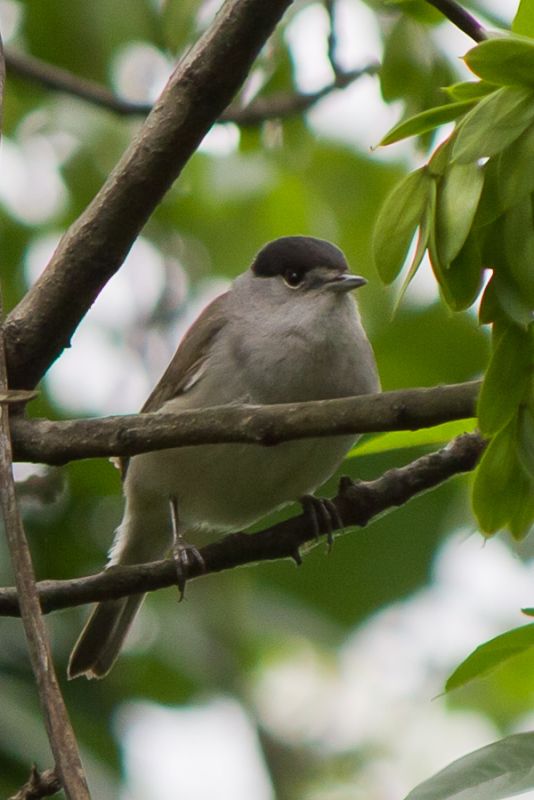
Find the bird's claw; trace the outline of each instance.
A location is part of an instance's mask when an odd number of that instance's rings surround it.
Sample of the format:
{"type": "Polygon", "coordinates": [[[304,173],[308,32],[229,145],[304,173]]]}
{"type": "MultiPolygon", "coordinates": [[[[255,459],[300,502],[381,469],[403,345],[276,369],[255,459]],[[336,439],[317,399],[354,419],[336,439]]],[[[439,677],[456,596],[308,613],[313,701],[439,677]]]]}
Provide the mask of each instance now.
{"type": "Polygon", "coordinates": [[[332,549],[334,538],[333,534],[335,530],[342,529],[344,525],[339,512],[334,502],[327,498],[319,498],[312,495],[305,495],[301,499],[303,510],[312,528],[315,538],[319,539],[322,534],[326,535],[328,550],[329,553],[332,549]]]}
{"type": "Polygon", "coordinates": [[[178,499],[174,496],[170,496],[169,499],[173,544],[172,545],[172,553],[176,571],[177,581],[177,585],[180,593],[179,602],[183,601],[185,594],[185,589],[190,566],[196,561],[200,567],[202,572],[206,572],[206,567],[205,562],[199,550],[195,547],[186,543],[180,531],[178,508],[178,499]]]}
{"type": "Polygon", "coordinates": [[[205,561],[199,550],[195,547],[186,543],[182,539],[177,539],[173,545],[172,553],[176,571],[177,581],[177,585],[180,593],[179,602],[183,600],[185,596],[185,589],[190,567],[195,561],[204,573],[206,569],[205,561]]]}

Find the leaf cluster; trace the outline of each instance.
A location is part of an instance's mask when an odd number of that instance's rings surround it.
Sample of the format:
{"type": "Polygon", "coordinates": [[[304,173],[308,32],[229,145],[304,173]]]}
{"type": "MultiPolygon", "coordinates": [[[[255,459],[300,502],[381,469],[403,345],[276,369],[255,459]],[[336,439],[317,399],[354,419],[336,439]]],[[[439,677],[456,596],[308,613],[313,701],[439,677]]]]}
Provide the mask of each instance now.
{"type": "Polygon", "coordinates": [[[481,432],[494,437],[478,469],[473,489],[473,506],[483,532],[491,534],[507,525],[517,539],[525,535],[534,521],[534,384],[533,380],[534,322],[534,40],[516,33],[486,40],[468,52],[464,61],[480,80],[454,84],[446,90],[452,102],[425,111],[395,126],[382,140],[383,145],[433,130],[444,123],[456,120],[453,132],[437,148],[426,165],[407,176],[388,196],[377,218],[373,238],[375,263],[384,282],[391,283],[402,270],[415,234],[418,240],[401,291],[402,295],[427,253],[445,303],[454,311],[470,308],[481,294],[479,322],[493,324],[492,351],[479,402],[478,415],[481,432]]]}

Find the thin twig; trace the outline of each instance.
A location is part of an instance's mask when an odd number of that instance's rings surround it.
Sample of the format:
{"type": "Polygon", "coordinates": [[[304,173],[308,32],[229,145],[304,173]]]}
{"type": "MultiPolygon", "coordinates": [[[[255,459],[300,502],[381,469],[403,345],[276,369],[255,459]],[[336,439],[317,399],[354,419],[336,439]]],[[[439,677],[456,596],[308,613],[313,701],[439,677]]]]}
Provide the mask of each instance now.
{"type": "Polygon", "coordinates": [[[327,41],[327,54],[330,65],[335,76],[341,73],[337,58],[337,45],[336,22],[336,0],[323,0],[325,9],[329,19],[329,29],[327,41]]]}
{"type": "MultiPolygon", "coordinates": [[[[6,536],[14,572],[24,629],[27,641],[31,665],[35,678],[48,736],[62,785],[69,800],[89,800],[90,796],[84,775],[76,741],[63,700],[53,665],[45,623],[42,617],[31,556],[18,508],[12,469],[12,452],[10,436],[9,403],[1,403],[0,408],[0,500],[6,536]]],[[[0,325],[0,392],[7,392],[7,373],[5,361],[3,331],[0,325]]],[[[1,316],[1,301],[0,297],[0,320],[1,316]]]]}
{"type": "Polygon", "coordinates": [[[365,75],[373,75],[378,73],[379,69],[378,63],[370,63],[362,68],[348,71],[337,70],[335,80],[315,92],[311,93],[282,92],[263,97],[256,98],[252,103],[243,107],[232,106],[220,116],[219,122],[233,122],[242,127],[251,127],[273,119],[282,119],[304,113],[309,110],[321,100],[335,91],[344,89],[365,75]]]}
{"type": "Polygon", "coordinates": [[[3,120],[3,100],[5,81],[5,55],[2,38],[0,34],[0,139],[1,137],[2,128],[3,120]]]}
{"type": "Polygon", "coordinates": [[[89,102],[95,105],[112,111],[117,114],[126,116],[137,115],[147,115],[152,108],[152,104],[138,103],[120,98],[106,87],[94,81],[77,76],[71,72],[31,55],[25,54],[7,47],[5,55],[8,73],[31,81],[49,89],[63,92],[89,102]]]}
{"type": "MultiPolygon", "coordinates": [[[[37,58],[11,49],[6,49],[6,65],[11,73],[51,89],[77,97],[122,116],[146,116],[151,110],[153,104],[132,102],[118,96],[107,88],[96,82],[79,77],[68,71],[37,58]]],[[[234,104],[221,114],[218,121],[226,123],[231,122],[243,126],[255,126],[272,119],[289,117],[307,111],[327,95],[337,90],[345,88],[364,75],[375,74],[378,70],[378,64],[371,64],[359,70],[343,71],[336,68],[334,81],[313,93],[286,92],[274,94],[263,98],[258,98],[248,105],[241,107],[234,104]]]]}
{"type": "Polygon", "coordinates": [[[25,404],[39,395],[38,390],[8,390],[4,392],[0,392],[0,403],[19,404],[25,404]]]}
{"type": "Polygon", "coordinates": [[[436,8],[456,26],[476,42],[484,41],[488,36],[487,32],[481,24],[458,3],[453,0],[427,0],[428,3],[436,8]]]}
{"type": "MultiPolygon", "coordinates": [[[[342,479],[339,492],[333,501],[344,527],[366,525],[371,519],[387,510],[405,503],[411,498],[440,484],[457,474],[473,470],[485,446],[484,440],[477,434],[466,434],[456,439],[443,449],[418,459],[404,467],[391,470],[374,481],[353,483],[350,479],[342,479]]],[[[316,540],[306,515],[300,515],[254,534],[232,533],[200,550],[205,568],[195,558],[187,568],[187,580],[245,565],[252,565],[261,561],[291,558],[300,564],[299,547],[316,540]]],[[[135,566],[115,567],[95,575],[66,581],[42,581],[38,586],[43,614],[63,608],[155,590],[176,584],[176,566],[173,559],[135,566]]],[[[0,589],[0,616],[19,616],[17,591],[13,588],[0,589]]]]}
{"type": "Polygon", "coordinates": [[[310,437],[398,430],[413,430],[474,416],[480,382],[468,382],[444,386],[419,388],[337,399],[266,406],[223,406],[183,411],[179,413],[150,413],[116,417],[56,421],[28,419],[18,415],[11,420],[15,459],[55,465],[89,457],[124,456],[185,445],[242,442],[271,446],[285,441],[310,437]]]}
{"type": "Polygon", "coordinates": [[[49,797],[55,794],[61,790],[61,784],[54,770],[48,769],[41,773],[37,769],[34,764],[31,770],[29,779],[16,794],[9,798],[9,800],[39,800],[45,797],[49,797]]]}

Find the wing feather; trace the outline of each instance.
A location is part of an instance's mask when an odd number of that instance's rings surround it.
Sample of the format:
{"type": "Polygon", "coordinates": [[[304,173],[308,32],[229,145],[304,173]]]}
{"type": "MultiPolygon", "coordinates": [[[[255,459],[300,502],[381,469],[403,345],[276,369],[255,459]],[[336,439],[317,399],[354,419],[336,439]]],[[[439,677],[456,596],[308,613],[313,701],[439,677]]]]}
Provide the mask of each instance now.
{"type": "MultiPolygon", "coordinates": [[[[160,380],[151,393],[144,404],[140,413],[154,412],[161,408],[167,401],[184,393],[201,377],[206,360],[213,342],[224,326],[226,317],[224,311],[227,301],[227,293],[217,297],[208,305],[189,329],[178,347],[176,352],[160,380]]],[[[113,460],[121,471],[122,479],[126,476],[129,458],[120,458],[113,460]]]]}

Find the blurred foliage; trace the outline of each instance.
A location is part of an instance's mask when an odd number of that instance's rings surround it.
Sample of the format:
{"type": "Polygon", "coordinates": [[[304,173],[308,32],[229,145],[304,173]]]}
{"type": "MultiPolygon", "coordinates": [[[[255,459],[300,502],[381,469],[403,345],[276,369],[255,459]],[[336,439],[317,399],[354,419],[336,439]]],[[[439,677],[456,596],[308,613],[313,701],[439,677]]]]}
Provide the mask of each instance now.
{"type": "MultiPolygon", "coordinates": [[[[166,278],[153,314],[140,313],[121,328],[102,335],[124,355],[124,373],[152,354],[162,369],[181,325],[211,279],[229,280],[244,269],[262,243],[281,235],[299,233],[329,238],[343,248],[354,268],[371,280],[358,299],[376,352],[384,389],[457,382],[475,378],[485,370],[493,343],[468,307],[475,299],[480,270],[470,273],[472,247],[495,245],[492,239],[471,241],[471,222],[483,232],[496,220],[496,238],[516,252],[517,232],[533,222],[516,203],[532,192],[531,88],[492,85],[496,73],[483,77],[485,62],[472,55],[470,65],[491,87],[487,95],[457,88],[448,107],[442,86],[463,84],[455,54],[443,44],[440,33],[449,25],[425,3],[368,1],[383,45],[382,70],[374,91],[401,112],[402,119],[427,117],[403,134],[417,137],[394,157],[381,150],[372,153],[360,137],[320,135],[310,114],[239,131],[233,126],[220,126],[190,162],[142,233],[162,256],[166,278]],[[436,126],[451,119],[450,106],[462,104],[460,122],[466,130],[470,115],[512,92],[520,98],[514,137],[479,152],[469,139],[470,157],[459,169],[442,148],[414,177],[405,178],[435,140],[436,126]],[[389,282],[400,272],[418,225],[423,239],[421,259],[435,222],[440,234],[431,261],[447,307],[434,290],[426,260],[396,311],[397,294],[381,286],[372,261],[372,230],[378,217],[379,272],[389,282]],[[487,197],[492,180],[498,183],[503,206],[496,212],[487,197]],[[407,182],[398,197],[402,207],[383,202],[402,178],[407,182]],[[518,147],[525,155],[521,167],[514,167],[518,147]],[[475,162],[479,155],[492,156],[483,168],[475,162]],[[437,105],[448,108],[446,117],[433,110],[437,105]]],[[[328,657],[356,625],[384,606],[409,595],[429,582],[436,548],[454,530],[473,527],[464,479],[456,479],[359,531],[341,537],[327,559],[322,545],[307,555],[299,571],[290,563],[275,563],[212,577],[189,586],[187,600],[179,607],[175,590],[151,595],[139,618],[139,632],[111,675],[103,683],[63,683],[66,700],[79,738],[95,796],[102,800],[119,796],[121,765],[115,722],[117,709],[130,697],[175,704],[222,691],[240,697],[260,730],[280,798],[296,798],[298,789],[288,776],[299,754],[283,762],[279,754],[291,752],[283,740],[269,742],[249,692],[257,667],[303,637],[328,657]]],[[[54,237],[72,223],[98,190],[140,124],[8,75],[3,135],[21,151],[36,141],[48,144],[65,196],[35,221],[20,213],[8,196],[0,193],[0,244],[5,304],[12,308],[26,290],[30,255],[44,236],[54,237]]],[[[208,22],[205,4],[188,0],[81,2],[10,0],[20,14],[20,24],[9,45],[110,86],[116,86],[118,57],[132,44],[145,44],[171,60],[183,53],[208,22]]],[[[39,578],[66,578],[100,570],[121,512],[119,474],[105,461],[67,465],[65,491],[53,506],[25,500],[23,508],[39,578]]],[[[52,765],[18,620],[1,620],[0,682],[4,718],[0,738],[0,796],[7,796],[26,779],[33,759],[43,768],[52,765]]],[[[498,318],[499,331],[492,358],[496,364],[509,336],[521,337],[525,328],[523,294],[513,293],[516,282],[526,280],[525,296],[533,290],[526,271],[509,260],[501,247],[503,283],[489,282],[483,305],[485,323],[498,318]]],[[[254,92],[298,91],[294,54],[284,33],[313,2],[302,2],[293,9],[257,63],[254,92]]],[[[487,428],[526,444],[514,451],[513,469],[529,469],[533,423],[527,415],[508,426],[524,395],[490,383],[502,373],[494,366],[484,392],[503,395],[487,428]]],[[[422,447],[367,454],[347,459],[342,472],[370,479],[427,451],[422,447]]],[[[49,618],[58,672],[63,675],[69,652],[86,610],[69,610],[49,618]]],[[[501,725],[513,722],[501,712],[511,686],[497,683],[475,702],[501,725]]],[[[32,413],[66,417],[73,411],[45,380],[32,413]]],[[[44,172],[25,183],[19,175],[5,175],[27,196],[48,190],[44,172]]],[[[512,348],[502,371],[511,385],[527,362],[512,348]]],[[[126,375],[117,375],[107,408],[86,408],[87,412],[108,413],[121,395],[126,375]]],[[[98,359],[85,366],[96,385],[110,377],[98,359]]],[[[13,583],[2,542],[2,584],[13,583]]],[[[328,758],[314,769],[328,775],[328,758]]],[[[518,44],[521,76],[525,47],[518,44]]],[[[361,0],[344,0],[357,11],[361,0]]],[[[345,113],[355,98],[347,92],[345,113]]],[[[323,491],[335,491],[335,477],[323,491]]],[[[518,25],[517,36],[532,33],[518,25]]],[[[490,485],[480,502],[487,504],[490,485]]]]}

